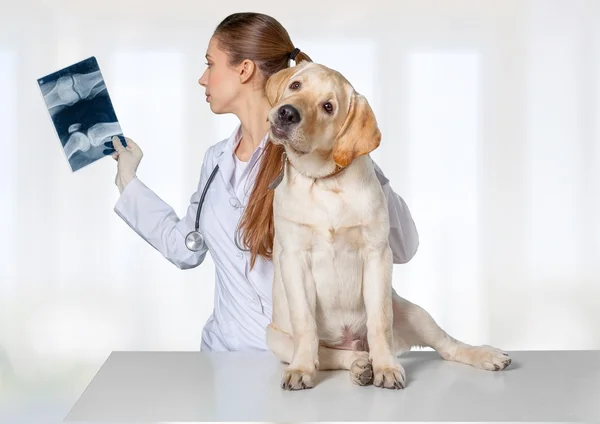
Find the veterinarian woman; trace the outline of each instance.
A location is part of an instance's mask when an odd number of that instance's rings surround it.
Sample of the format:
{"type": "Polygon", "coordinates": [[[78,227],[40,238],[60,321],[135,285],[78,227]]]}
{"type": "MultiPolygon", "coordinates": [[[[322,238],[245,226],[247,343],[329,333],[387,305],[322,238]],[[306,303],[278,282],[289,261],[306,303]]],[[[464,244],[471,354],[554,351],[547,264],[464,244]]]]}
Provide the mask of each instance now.
{"type": "MultiPolygon", "coordinates": [[[[273,266],[270,259],[273,239],[272,205],[273,193],[268,187],[280,170],[283,149],[267,140],[269,127],[266,119],[270,106],[264,91],[266,78],[289,65],[291,60],[298,62],[311,59],[294,46],[286,30],[274,18],[258,13],[239,13],[228,16],[219,24],[210,40],[207,51],[207,68],[198,82],[205,89],[206,99],[215,114],[234,113],[241,123],[228,138],[208,147],[204,157],[197,190],[192,196],[186,215],[182,218],[135,175],[143,154],[139,146],[129,138],[125,147],[115,138],[113,158],[118,161],[116,183],[121,194],[114,210],[129,226],[180,269],[188,269],[200,265],[209,251],[216,267],[215,307],[202,332],[201,350],[223,351],[232,350],[266,350],[266,328],[271,319],[273,266]],[[186,237],[194,228],[199,200],[216,164],[218,168],[205,195],[199,221],[199,231],[203,237],[199,251],[191,251],[186,244],[186,237]],[[234,239],[237,228],[239,237],[234,239]]],[[[410,212],[402,198],[393,192],[388,181],[377,165],[377,173],[388,201],[391,228],[389,237],[395,263],[406,263],[417,251],[418,237],[410,212]]]]}

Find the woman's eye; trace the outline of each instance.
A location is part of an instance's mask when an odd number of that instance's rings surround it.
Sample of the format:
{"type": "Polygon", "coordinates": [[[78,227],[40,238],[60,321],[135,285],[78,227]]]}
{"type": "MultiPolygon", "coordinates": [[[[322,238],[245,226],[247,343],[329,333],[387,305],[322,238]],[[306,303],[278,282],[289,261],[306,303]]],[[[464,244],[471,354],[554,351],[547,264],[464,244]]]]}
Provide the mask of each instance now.
{"type": "Polygon", "coordinates": [[[290,85],[290,89],[295,90],[299,89],[300,87],[300,82],[296,82],[298,81],[294,82],[290,85]]]}
{"type": "Polygon", "coordinates": [[[323,107],[327,113],[332,113],[333,111],[333,106],[330,102],[326,102],[323,106],[323,107]]]}
{"type": "Polygon", "coordinates": [[[211,64],[207,62],[205,63],[209,68],[211,65],[211,64]]]}

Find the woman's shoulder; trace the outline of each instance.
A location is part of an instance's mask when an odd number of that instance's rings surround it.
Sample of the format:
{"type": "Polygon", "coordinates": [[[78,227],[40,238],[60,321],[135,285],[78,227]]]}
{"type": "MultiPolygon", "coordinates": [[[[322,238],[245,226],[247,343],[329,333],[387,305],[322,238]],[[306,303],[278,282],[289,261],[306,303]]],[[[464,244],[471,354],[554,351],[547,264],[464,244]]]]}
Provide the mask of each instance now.
{"type": "Polygon", "coordinates": [[[379,181],[382,186],[389,182],[389,180],[381,168],[375,161],[371,156],[370,158],[372,163],[375,171],[375,173],[379,181]]]}

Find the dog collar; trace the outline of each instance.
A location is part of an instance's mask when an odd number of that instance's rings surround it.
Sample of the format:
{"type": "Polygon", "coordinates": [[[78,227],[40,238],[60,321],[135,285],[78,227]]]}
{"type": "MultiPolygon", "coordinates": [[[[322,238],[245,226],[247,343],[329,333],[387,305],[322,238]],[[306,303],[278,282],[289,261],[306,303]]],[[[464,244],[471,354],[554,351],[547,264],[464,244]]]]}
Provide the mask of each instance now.
{"type": "MultiPolygon", "coordinates": [[[[282,157],[282,163],[280,171],[277,175],[269,185],[268,188],[273,191],[281,182],[283,180],[285,167],[285,163],[289,161],[287,154],[284,150],[282,157]]],[[[328,178],[337,174],[346,168],[336,163],[336,167],[334,171],[324,176],[318,179],[328,178]]]]}

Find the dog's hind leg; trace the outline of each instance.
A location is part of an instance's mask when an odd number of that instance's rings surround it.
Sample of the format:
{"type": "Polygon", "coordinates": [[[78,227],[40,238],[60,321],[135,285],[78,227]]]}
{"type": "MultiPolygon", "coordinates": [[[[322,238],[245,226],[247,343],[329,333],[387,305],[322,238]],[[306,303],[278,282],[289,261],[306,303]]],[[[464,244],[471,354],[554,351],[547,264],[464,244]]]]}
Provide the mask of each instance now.
{"type": "Polygon", "coordinates": [[[394,341],[397,354],[403,353],[415,346],[422,347],[430,347],[436,350],[443,359],[463,363],[482,369],[495,371],[504,369],[512,362],[507,353],[491,346],[472,346],[454,338],[441,329],[429,313],[419,306],[401,297],[394,292],[393,297],[394,329],[394,341]]]}
{"type": "MultiPolygon", "coordinates": [[[[319,370],[349,370],[351,379],[354,384],[361,385],[367,385],[373,382],[373,373],[372,366],[369,360],[369,354],[365,351],[359,351],[335,349],[324,346],[319,346],[318,354],[319,356],[319,370]]],[[[292,336],[282,331],[273,324],[270,324],[267,328],[267,344],[269,348],[280,361],[289,364],[292,359],[294,351],[294,344],[292,336]]]]}

